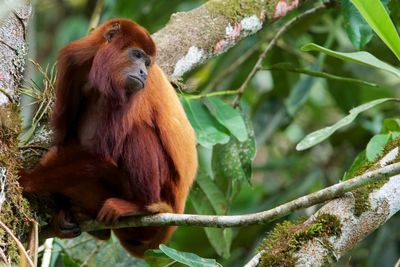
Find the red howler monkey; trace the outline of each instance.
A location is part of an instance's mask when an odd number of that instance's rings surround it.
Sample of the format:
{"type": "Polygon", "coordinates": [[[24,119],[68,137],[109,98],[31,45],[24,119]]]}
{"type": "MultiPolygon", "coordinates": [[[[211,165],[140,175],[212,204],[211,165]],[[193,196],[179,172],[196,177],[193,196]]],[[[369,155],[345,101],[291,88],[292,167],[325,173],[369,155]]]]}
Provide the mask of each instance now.
{"type": "MultiPolygon", "coordinates": [[[[55,136],[55,146],[42,159],[38,167],[31,171],[22,173],[20,183],[26,193],[51,194],[64,199],[52,221],[52,225],[56,234],[60,237],[69,238],[80,234],[79,226],[75,223],[71,210],[77,209],[90,218],[96,218],[99,222],[112,223],[124,216],[165,212],[183,213],[189,189],[195,177],[197,162],[195,135],[175,92],[162,71],[155,62],[156,48],[152,39],[145,29],[130,20],[114,19],[105,23],[85,37],[69,44],[61,50],[58,60],[58,74],[56,88],[56,102],[52,120],[55,136]]],[[[175,227],[142,227],[113,230],[123,246],[133,255],[142,256],[146,249],[155,248],[170,237],[175,227]]],[[[110,230],[92,234],[106,238],[110,236],[110,230]]]]}

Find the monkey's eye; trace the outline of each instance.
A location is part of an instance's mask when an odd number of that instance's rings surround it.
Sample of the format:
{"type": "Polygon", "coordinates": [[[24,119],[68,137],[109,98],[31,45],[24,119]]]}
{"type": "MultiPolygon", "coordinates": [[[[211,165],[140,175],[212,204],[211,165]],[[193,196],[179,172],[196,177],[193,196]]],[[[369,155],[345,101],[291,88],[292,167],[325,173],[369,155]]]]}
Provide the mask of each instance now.
{"type": "Polygon", "coordinates": [[[141,59],[142,57],[142,55],[140,51],[134,50],[133,55],[136,59],[141,59]]]}

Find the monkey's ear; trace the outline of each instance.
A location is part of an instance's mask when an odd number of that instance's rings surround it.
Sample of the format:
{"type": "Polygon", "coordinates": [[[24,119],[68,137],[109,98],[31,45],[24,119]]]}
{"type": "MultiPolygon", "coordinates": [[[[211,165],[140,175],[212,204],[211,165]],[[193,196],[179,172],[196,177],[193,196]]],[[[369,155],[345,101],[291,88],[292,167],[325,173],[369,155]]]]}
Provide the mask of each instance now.
{"type": "Polygon", "coordinates": [[[120,23],[116,22],[115,22],[105,31],[104,36],[104,37],[109,44],[115,36],[121,31],[121,27],[120,23]]]}

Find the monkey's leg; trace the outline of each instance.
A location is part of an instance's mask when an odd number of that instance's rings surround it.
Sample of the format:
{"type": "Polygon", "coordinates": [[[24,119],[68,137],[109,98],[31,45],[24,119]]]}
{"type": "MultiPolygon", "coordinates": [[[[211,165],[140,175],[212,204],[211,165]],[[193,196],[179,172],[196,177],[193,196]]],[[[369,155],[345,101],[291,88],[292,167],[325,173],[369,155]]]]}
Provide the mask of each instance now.
{"type": "Polygon", "coordinates": [[[157,202],[152,204],[145,207],[141,207],[133,202],[118,198],[108,198],[105,202],[99,212],[96,219],[97,221],[102,222],[106,224],[112,224],[122,217],[132,216],[137,215],[142,215],[158,213],[169,212],[173,212],[172,207],[168,204],[164,202],[157,202]]]}
{"type": "Polygon", "coordinates": [[[138,205],[132,202],[127,201],[119,198],[108,198],[105,202],[98,213],[96,220],[103,223],[108,224],[112,224],[116,222],[120,218],[124,216],[142,215],[148,213],[145,209],[142,208],[138,205]]]}
{"type": "Polygon", "coordinates": [[[106,161],[102,161],[94,157],[91,158],[87,157],[79,157],[78,154],[72,162],[71,160],[63,162],[61,156],[59,160],[48,165],[40,166],[30,172],[20,171],[21,178],[18,180],[25,192],[32,193],[60,193],[72,187],[78,186],[82,183],[90,181],[100,181],[100,177],[112,176],[117,172],[116,166],[106,161]]]}

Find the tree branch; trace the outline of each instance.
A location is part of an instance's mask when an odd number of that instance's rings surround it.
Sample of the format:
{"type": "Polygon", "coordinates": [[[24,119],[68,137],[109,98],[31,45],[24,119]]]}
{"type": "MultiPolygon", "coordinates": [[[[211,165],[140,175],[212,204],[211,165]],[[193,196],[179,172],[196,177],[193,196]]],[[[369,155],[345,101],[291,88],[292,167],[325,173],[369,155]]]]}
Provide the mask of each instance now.
{"type": "Polygon", "coordinates": [[[22,244],[9,228],[1,221],[0,222],[0,226],[5,232],[9,234],[17,245],[17,246],[27,261],[27,263],[30,265],[28,266],[34,267],[35,266],[32,260],[29,256],[27,252],[22,244]]]}
{"type": "Polygon", "coordinates": [[[261,68],[263,62],[267,55],[275,45],[277,41],[281,38],[282,35],[286,32],[295,24],[302,19],[310,15],[314,14],[327,7],[326,5],[320,5],[304,12],[289,21],[279,29],[279,30],[273,37],[259,57],[255,65],[238,90],[238,93],[233,102],[233,106],[237,106],[241,97],[248,85],[251,80],[255,75],[261,68]]]}
{"type": "MultiPolygon", "coordinates": [[[[296,232],[299,233],[314,223],[317,217],[322,214],[337,218],[340,222],[340,234],[320,237],[312,237],[301,244],[291,256],[296,260],[295,266],[326,266],[327,262],[332,263],[338,260],[342,254],[352,248],[384,223],[400,210],[400,200],[399,196],[400,188],[400,175],[396,175],[388,172],[385,178],[389,177],[386,183],[380,185],[375,189],[361,188],[358,190],[367,190],[349,193],[344,195],[340,198],[330,201],[306,221],[300,225],[296,226],[296,232]],[[359,214],[359,203],[357,204],[360,192],[366,195],[365,203],[367,208],[359,214]]],[[[396,147],[388,153],[377,163],[372,168],[379,167],[378,172],[388,167],[392,168],[399,163],[388,165],[388,162],[398,161],[400,147],[396,147]]],[[[273,253],[273,257],[280,257],[276,255],[287,250],[281,247],[276,251],[274,245],[264,254],[273,253]]],[[[290,239],[288,238],[286,246],[288,246],[290,239]]],[[[288,254],[281,254],[287,257],[288,254]]],[[[363,176],[372,172],[367,172],[363,176]]]]}
{"type": "Polygon", "coordinates": [[[157,45],[158,53],[157,59],[158,63],[166,73],[173,80],[177,80],[184,74],[209,59],[225,51],[247,36],[253,34],[261,29],[266,20],[272,21],[284,16],[291,10],[296,8],[304,1],[294,0],[289,1],[263,0],[247,0],[243,1],[221,0],[210,0],[205,4],[195,9],[188,12],[181,12],[172,15],[170,20],[164,28],[152,35],[157,45]]]}
{"type": "MultiPolygon", "coordinates": [[[[313,206],[343,195],[344,193],[348,192],[384,177],[400,174],[400,163],[396,163],[381,168],[377,170],[371,171],[346,181],[334,185],[305,196],[299,198],[269,210],[257,213],[245,215],[216,216],[214,215],[200,215],[178,214],[167,213],[145,216],[134,216],[124,219],[113,225],[106,225],[93,221],[84,222],[80,226],[82,231],[86,232],[114,228],[121,228],[145,226],[188,226],[215,227],[219,228],[245,226],[250,225],[267,223],[282,217],[296,210],[313,206]]],[[[52,231],[48,227],[41,230],[41,238],[47,238],[52,236],[52,231]]]]}

